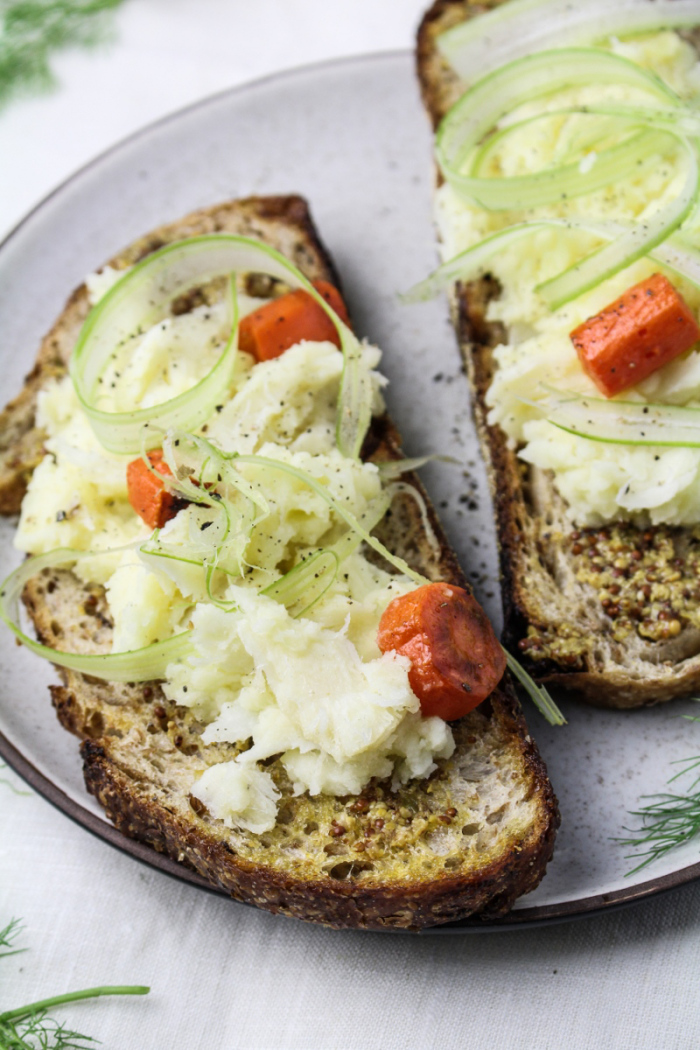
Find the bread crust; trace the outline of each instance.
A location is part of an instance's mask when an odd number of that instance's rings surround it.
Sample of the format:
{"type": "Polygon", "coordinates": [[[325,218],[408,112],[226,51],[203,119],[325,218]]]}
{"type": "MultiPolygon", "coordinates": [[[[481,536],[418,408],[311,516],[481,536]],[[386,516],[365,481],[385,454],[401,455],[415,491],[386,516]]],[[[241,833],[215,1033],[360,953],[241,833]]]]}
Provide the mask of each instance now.
{"type": "MultiPolygon", "coordinates": [[[[86,784],[119,830],[186,864],[235,898],[275,913],[290,915],[334,928],[402,929],[417,930],[479,914],[483,920],[498,917],[509,911],[517,897],[535,888],[540,880],[543,850],[551,856],[558,821],[550,806],[544,807],[541,819],[527,838],[513,841],[495,861],[477,869],[426,881],[419,877],[376,885],[331,878],[298,879],[289,872],[248,862],[235,854],[225,840],[215,839],[197,822],[187,821],[169,809],[165,800],[134,791],[133,783],[110,757],[101,742],[87,741],[81,746],[86,784]]],[[[531,742],[523,747],[523,757],[537,780],[547,776],[541,759],[531,742]]],[[[512,720],[513,698],[502,694],[493,702],[502,706],[502,716],[512,720]]],[[[519,731],[517,720],[512,723],[515,733],[519,731]]]]}
{"type": "MultiPolygon", "coordinates": [[[[631,708],[660,703],[695,692],[700,686],[700,633],[692,626],[685,627],[680,636],[669,641],[614,640],[614,625],[601,606],[593,587],[577,580],[569,537],[573,528],[567,518],[565,503],[556,490],[551,476],[519,460],[500,427],[488,425],[486,396],[494,372],[493,349],[506,338],[503,325],[487,320],[488,303],[499,295],[498,282],[488,276],[476,281],[455,284],[449,292],[451,316],[471,386],[475,420],[490,482],[499,548],[504,624],[503,644],[517,652],[521,647],[523,663],[538,681],[568,689],[596,707],[631,708]],[[537,658],[527,647],[533,639],[547,639],[537,658]]],[[[464,0],[436,0],[420,24],[417,41],[417,68],[423,101],[434,129],[465,88],[436,50],[435,39],[441,32],[500,3],[479,4],[464,0]]],[[[662,542],[671,544],[678,557],[683,556],[687,531],[661,526],[653,530],[662,542]]],[[[697,46],[696,32],[685,36],[697,46]]]]}
{"type": "MultiPolygon", "coordinates": [[[[270,910],[335,927],[416,929],[477,914],[489,917],[505,913],[519,896],[539,883],[552,852],[560,814],[543,764],[508,680],[479,710],[456,725],[459,749],[418,791],[392,793],[387,784],[372,784],[367,796],[368,816],[354,814],[355,799],[293,797],[287,784],[285,815],[266,846],[265,837],[227,829],[189,795],[194,770],[236,755],[235,745],[202,746],[191,712],[169,703],[157,683],[115,685],[59,668],[63,684],[50,689],[60,724],[81,739],[86,785],[121,831],[189,866],[234,897],[270,910]],[[390,847],[369,861],[367,852],[350,852],[351,829],[387,808],[391,818],[380,820],[390,847]],[[478,831],[440,825],[440,813],[450,800],[459,821],[468,808],[456,796],[469,794],[482,781],[492,794],[481,804],[478,831]],[[432,845],[400,854],[399,842],[414,818],[399,817],[402,802],[411,803],[432,845]],[[348,825],[348,842],[333,837],[328,825],[334,814],[348,825]],[[468,846],[442,854],[446,842],[464,834],[468,846]],[[483,850],[474,846],[483,835],[483,850]]],[[[171,241],[216,229],[253,235],[284,251],[310,279],[323,278],[339,286],[338,275],[314,228],[305,203],[299,197],[247,199],[205,209],[147,235],[110,261],[118,269],[171,241]]],[[[30,581],[23,597],[40,639],[50,646],[69,644],[82,651],[108,651],[112,629],[102,587],[82,585],[70,572],[49,571],[30,581]]],[[[427,576],[469,587],[426,496],[429,520],[438,544],[431,544],[414,501],[404,499],[394,506],[383,540],[427,576]]],[[[84,287],[76,292],[43,344],[36,372],[44,379],[57,373],[43,360],[59,340],[62,369],[88,306],[84,287]]],[[[389,418],[374,419],[363,448],[363,457],[377,460],[400,457],[400,438],[389,418]]],[[[284,772],[279,762],[267,766],[284,792],[284,772]]],[[[405,478],[420,489],[418,479],[411,475],[405,478]]]]}

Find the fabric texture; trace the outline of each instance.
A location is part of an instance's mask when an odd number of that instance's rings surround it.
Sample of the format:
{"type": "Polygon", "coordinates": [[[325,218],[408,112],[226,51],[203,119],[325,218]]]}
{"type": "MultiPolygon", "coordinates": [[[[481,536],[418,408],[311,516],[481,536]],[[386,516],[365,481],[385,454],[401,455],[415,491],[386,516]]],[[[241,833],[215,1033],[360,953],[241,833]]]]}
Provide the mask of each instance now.
{"type": "MultiPolygon", "coordinates": [[[[44,996],[103,983],[145,983],[153,989],[147,997],[76,1003],[54,1011],[73,1028],[100,1039],[106,1050],[209,1050],[233,1046],[240,1050],[481,1050],[485,1045],[495,1050],[689,1050],[700,1042],[700,1019],[692,993],[700,931],[700,887],[695,886],[607,915],[539,929],[460,936],[387,934],[330,931],[261,912],[186,886],[141,864],[91,836],[36,795],[17,795],[0,783],[0,919],[22,917],[26,926],[17,943],[29,951],[0,961],[1,1010],[44,996]]],[[[20,779],[5,770],[3,776],[24,791],[20,779]]]]}

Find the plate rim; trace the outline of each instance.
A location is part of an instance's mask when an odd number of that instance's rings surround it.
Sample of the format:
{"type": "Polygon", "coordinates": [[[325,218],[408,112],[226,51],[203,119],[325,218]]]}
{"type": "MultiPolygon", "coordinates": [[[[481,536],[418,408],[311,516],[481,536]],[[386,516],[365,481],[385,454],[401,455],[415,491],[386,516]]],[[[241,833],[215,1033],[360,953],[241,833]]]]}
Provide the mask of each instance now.
{"type": "MultiPolygon", "coordinates": [[[[27,784],[64,815],[99,839],[128,856],[170,877],[246,907],[255,907],[249,902],[238,900],[185,865],[122,833],[116,827],[75,800],[43,773],[0,731],[0,756],[27,784]]],[[[581,919],[618,910],[660,895],[700,878],[699,863],[629,888],[553,904],[514,909],[501,919],[480,920],[476,917],[420,930],[420,935],[470,933],[526,929],[581,919]]],[[[384,931],[368,930],[364,932],[410,933],[406,930],[388,929],[384,931]]]]}
{"type": "MultiPolygon", "coordinates": [[[[44,208],[82,177],[139,139],[147,138],[159,129],[226,99],[309,74],[335,70],[340,67],[413,58],[412,49],[402,48],[337,57],[276,71],[207,95],[161,116],[121,138],[70,173],[28,210],[0,241],[0,257],[7,247],[44,208]]],[[[555,903],[514,909],[501,919],[468,919],[420,930],[420,935],[509,931],[551,925],[608,913],[655,898],[700,879],[700,861],[626,888],[555,903]]],[[[112,847],[159,872],[237,904],[254,907],[247,902],[238,900],[222,889],[206,880],[192,869],[144,844],[129,838],[103,817],[97,815],[74,799],[42,772],[0,730],[0,756],[30,787],[71,820],[112,847]]],[[[407,933],[411,931],[386,930],[393,933],[407,933]]]]}
{"type": "Polygon", "coordinates": [[[4,251],[8,243],[48,204],[75,181],[121,149],[161,128],[186,116],[199,109],[203,109],[225,98],[263,87],[269,83],[323,70],[325,68],[335,69],[341,66],[393,59],[413,59],[413,51],[409,48],[396,48],[320,60],[262,75],[234,86],[213,92],[162,115],[120,138],[82,164],[59,182],[33,205],[0,239],[0,254],[4,251]]]}

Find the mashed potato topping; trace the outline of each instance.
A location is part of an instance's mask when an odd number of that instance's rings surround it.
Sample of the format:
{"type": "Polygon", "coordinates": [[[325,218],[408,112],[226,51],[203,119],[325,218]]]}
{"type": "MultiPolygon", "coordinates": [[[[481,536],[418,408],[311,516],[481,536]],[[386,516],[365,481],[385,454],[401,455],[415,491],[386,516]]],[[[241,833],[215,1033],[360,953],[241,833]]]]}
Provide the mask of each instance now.
{"type": "MultiPolygon", "coordinates": [[[[216,818],[257,833],[275,826],[278,791],[270,774],[257,763],[278,754],[297,792],[348,794],[359,792],[372,777],[392,777],[397,784],[432,773],[436,758],[449,756],[455,748],[451,730],[442,719],[420,717],[419,703],[408,682],[409,659],[379,652],[376,641],[378,621],[391,599],[416,587],[408,577],[389,573],[368,561],[359,549],[347,556],[323,598],[301,617],[294,619],[283,605],[259,592],[317,549],[335,544],[349,528],[336,509],[298,477],[254,462],[237,467],[247,483],[264,497],[265,513],[258,512],[251,529],[235,531],[222,552],[215,592],[208,592],[204,570],[191,555],[212,517],[211,506],[188,503],[154,537],[129,505],[125,471],[130,458],[103,450],[78,402],[69,377],[51,384],[39,397],[39,424],[45,429],[47,454],[30,481],[15,542],[18,549],[35,554],[65,547],[96,552],[73,569],[84,581],[104,584],[113,626],[113,651],[130,651],[163,640],[191,627],[191,655],[167,668],[164,691],[173,702],[191,708],[203,724],[202,743],[251,743],[235,760],[211,765],[191,789],[216,818]]],[[[232,385],[199,433],[223,452],[262,456],[297,469],[319,482],[335,501],[358,519],[383,491],[378,467],[344,457],[335,446],[335,417],[343,360],[333,343],[300,342],[278,358],[257,364],[247,354],[239,354],[232,385]]],[[[213,366],[226,339],[225,311],[214,303],[169,317],[132,340],[104,375],[99,407],[116,412],[157,404],[190,388],[213,366]]],[[[382,410],[379,350],[366,343],[362,349],[371,368],[376,413],[382,410]]],[[[115,278],[108,271],[88,283],[95,298],[105,293],[115,278]]],[[[260,300],[239,296],[243,314],[260,305],[260,300]]]]}
{"type": "MultiPolygon", "coordinates": [[[[548,397],[543,385],[599,397],[598,389],[583,371],[568,333],[660,267],[643,259],[552,314],[534,291],[535,286],[569,267],[597,245],[591,234],[552,228],[516,243],[492,260],[489,267],[502,286],[502,294],[490,304],[488,319],[505,324],[509,340],[495,349],[496,374],[487,396],[490,423],[500,425],[523,459],[540,468],[553,471],[557,487],[568,503],[574,522],[589,527],[616,520],[686,525],[700,520],[700,450],[609,445],[562,432],[543,419],[537,404],[548,397]]],[[[648,172],[572,201],[563,201],[526,212],[491,212],[461,199],[446,182],[437,193],[437,216],[446,260],[501,228],[532,218],[577,216],[610,221],[643,221],[677,195],[683,176],[672,149],[648,172]]],[[[597,151],[612,143],[613,125],[596,118],[594,142],[591,138],[590,117],[558,114],[530,125],[506,138],[491,159],[493,176],[516,176],[540,170],[567,157],[579,157],[584,169],[594,166],[597,151]]],[[[630,41],[611,40],[610,50],[661,76],[684,100],[700,98],[700,68],[695,51],[674,32],[660,32],[630,41]]],[[[700,353],[695,347],[621,396],[627,400],[652,401],[700,407],[700,353]]],[[[613,100],[634,103],[639,95],[629,87],[591,85],[523,105],[508,120],[513,122],[540,112],[613,100]]],[[[700,292],[674,275],[672,281],[694,311],[700,310],[700,292]]]]}

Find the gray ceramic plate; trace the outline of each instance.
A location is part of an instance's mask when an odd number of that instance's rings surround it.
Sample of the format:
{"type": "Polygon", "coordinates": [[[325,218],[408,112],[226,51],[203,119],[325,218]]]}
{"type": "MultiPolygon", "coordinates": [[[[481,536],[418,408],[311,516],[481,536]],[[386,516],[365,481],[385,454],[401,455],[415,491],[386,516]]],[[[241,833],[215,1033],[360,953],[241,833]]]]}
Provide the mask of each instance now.
{"type": "MultiPolygon", "coordinates": [[[[309,199],[317,225],[338,266],[357,329],[384,347],[390,412],[402,429],[407,454],[442,451],[458,459],[459,465],[431,465],[424,478],[477,593],[496,623],[500,616],[491,509],[470,417],[469,396],[443,301],[411,308],[400,304],[396,295],[430,271],[436,263],[430,199],[430,139],[408,53],[362,58],[298,70],[216,96],[148,128],[109,151],[64,184],[27,217],[0,248],[0,350],[6,397],[17,391],[32,362],[41,336],[83,276],[141,233],[204,204],[257,193],[301,193],[309,199]]],[[[564,919],[643,898],[700,876],[697,846],[692,844],[632,877],[625,874],[633,865],[616,841],[642,795],[664,790],[674,761],[700,750],[700,730],[678,716],[691,711],[691,703],[625,714],[591,709],[562,701],[570,725],[554,730],[531,708],[527,715],[549,768],[561,806],[562,826],[554,859],[540,888],[519,903],[507,922],[475,927],[490,929],[564,919]]],[[[49,708],[46,688],[53,670],[15,646],[7,632],[0,639],[0,753],[28,780],[69,815],[119,848],[180,878],[206,886],[191,872],[118,835],[84,791],[76,742],[58,726],[49,708]]],[[[4,576],[20,559],[11,547],[12,523],[1,523],[0,568],[4,576]]]]}

